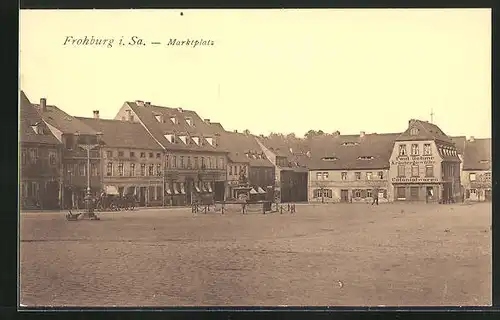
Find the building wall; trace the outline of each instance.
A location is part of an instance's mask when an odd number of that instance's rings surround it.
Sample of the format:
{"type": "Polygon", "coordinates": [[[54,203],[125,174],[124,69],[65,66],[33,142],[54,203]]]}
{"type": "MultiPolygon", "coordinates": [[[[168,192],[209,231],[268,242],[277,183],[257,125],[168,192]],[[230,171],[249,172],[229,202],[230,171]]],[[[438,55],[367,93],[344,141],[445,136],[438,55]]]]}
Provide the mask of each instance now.
{"type": "Polygon", "coordinates": [[[464,200],[471,201],[492,201],[492,196],[491,192],[492,188],[491,175],[491,170],[465,170],[461,172],[461,178],[462,184],[464,188],[464,200]]]}
{"type": "Polygon", "coordinates": [[[244,172],[247,178],[248,181],[249,177],[249,167],[248,163],[241,163],[229,162],[227,165],[226,175],[227,177],[227,183],[226,194],[226,198],[233,198],[235,197],[233,193],[233,188],[239,185],[240,181],[239,182],[240,174],[239,176],[240,170],[244,172]]]}
{"type": "Polygon", "coordinates": [[[369,202],[373,199],[370,195],[374,188],[378,187],[383,196],[379,196],[379,202],[383,202],[388,201],[390,194],[390,185],[388,179],[388,169],[371,169],[369,170],[310,170],[308,175],[309,179],[308,184],[308,202],[315,202],[335,203],[340,202],[369,202]],[[319,190],[323,196],[318,195],[319,190]],[[382,178],[378,177],[380,172],[382,178]]]}
{"type": "Polygon", "coordinates": [[[265,190],[269,186],[274,186],[275,172],[275,167],[263,167],[249,166],[249,182],[251,186],[259,186],[265,190]]]}
{"type": "Polygon", "coordinates": [[[426,200],[429,190],[433,196],[429,200],[434,201],[438,201],[442,190],[441,181],[441,165],[442,159],[438,152],[438,150],[434,141],[397,141],[394,145],[393,151],[390,158],[390,167],[389,174],[391,178],[392,188],[390,201],[407,200],[422,201],[426,200]],[[430,144],[431,155],[423,155],[424,144],[430,144]],[[411,155],[412,144],[418,145],[419,151],[418,155],[411,155]],[[432,166],[433,173],[431,178],[426,176],[426,166],[432,166]],[[406,145],[406,155],[399,155],[400,145],[406,145]],[[398,165],[405,165],[404,175],[399,176],[398,165]],[[412,166],[418,166],[418,175],[413,174],[412,170],[412,166]],[[402,192],[404,189],[404,197],[402,192]]]}

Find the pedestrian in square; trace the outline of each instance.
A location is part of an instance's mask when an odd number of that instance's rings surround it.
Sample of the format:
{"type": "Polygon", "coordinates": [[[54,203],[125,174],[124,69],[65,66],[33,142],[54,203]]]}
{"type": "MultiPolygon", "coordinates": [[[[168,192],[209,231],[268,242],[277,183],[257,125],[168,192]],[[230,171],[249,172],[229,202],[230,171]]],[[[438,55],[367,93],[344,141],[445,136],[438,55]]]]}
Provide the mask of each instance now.
{"type": "Polygon", "coordinates": [[[372,205],[376,204],[376,205],[380,204],[378,202],[379,191],[378,187],[375,187],[372,192],[372,199],[373,197],[372,205]]]}

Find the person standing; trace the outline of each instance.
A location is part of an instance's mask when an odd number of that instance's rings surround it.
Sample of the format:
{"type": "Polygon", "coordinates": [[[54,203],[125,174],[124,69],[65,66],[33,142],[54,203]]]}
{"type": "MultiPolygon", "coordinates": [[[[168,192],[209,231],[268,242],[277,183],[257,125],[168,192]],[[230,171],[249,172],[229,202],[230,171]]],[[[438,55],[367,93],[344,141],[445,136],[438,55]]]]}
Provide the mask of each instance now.
{"type": "Polygon", "coordinates": [[[379,191],[378,187],[375,187],[372,192],[373,202],[372,200],[372,205],[374,204],[378,205],[379,203],[378,204],[379,191]]]}

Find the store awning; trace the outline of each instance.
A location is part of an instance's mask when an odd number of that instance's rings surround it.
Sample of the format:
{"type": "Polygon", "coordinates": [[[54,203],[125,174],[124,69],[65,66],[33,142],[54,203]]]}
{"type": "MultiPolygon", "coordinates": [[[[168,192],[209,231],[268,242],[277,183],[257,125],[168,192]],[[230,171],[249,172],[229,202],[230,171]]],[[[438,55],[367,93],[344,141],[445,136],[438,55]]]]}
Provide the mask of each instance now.
{"type": "Polygon", "coordinates": [[[201,191],[201,190],[198,183],[195,183],[195,188],[198,193],[202,192],[201,191]]]}
{"type": "Polygon", "coordinates": [[[105,186],[105,190],[106,194],[111,195],[119,195],[118,188],[117,190],[116,186],[108,185],[109,186],[105,186]]]}
{"type": "Polygon", "coordinates": [[[206,186],[205,182],[202,182],[201,185],[201,191],[203,192],[207,192],[206,186]]]}
{"type": "Polygon", "coordinates": [[[211,194],[212,190],[211,184],[209,181],[207,184],[208,189],[207,187],[208,192],[210,192],[211,194]]]}
{"type": "Polygon", "coordinates": [[[258,194],[258,192],[253,188],[248,192],[251,194],[258,194]]]}
{"type": "Polygon", "coordinates": [[[181,194],[185,194],[185,184],[183,183],[181,183],[181,191],[180,189],[181,194]]]}
{"type": "Polygon", "coordinates": [[[265,191],[260,187],[258,187],[258,191],[257,189],[258,193],[264,194],[267,192],[265,191]]]}
{"type": "Polygon", "coordinates": [[[171,195],[172,193],[172,191],[170,187],[170,184],[167,183],[166,185],[166,189],[165,190],[166,194],[171,195]]]}
{"type": "Polygon", "coordinates": [[[177,183],[173,183],[173,186],[174,194],[179,194],[178,186],[177,183]]]}

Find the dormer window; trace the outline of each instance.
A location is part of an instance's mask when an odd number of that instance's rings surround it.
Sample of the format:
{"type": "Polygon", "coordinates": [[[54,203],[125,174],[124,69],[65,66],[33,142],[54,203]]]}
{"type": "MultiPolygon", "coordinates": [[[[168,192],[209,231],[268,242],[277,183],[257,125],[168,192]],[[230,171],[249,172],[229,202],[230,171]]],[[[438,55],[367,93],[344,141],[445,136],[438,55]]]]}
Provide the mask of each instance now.
{"type": "Polygon", "coordinates": [[[155,117],[156,121],[161,123],[162,121],[163,123],[162,116],[163,115],[155,115],[155,117]]]}
{"type": "Polygon", "coordinates": [[[179,136],[180,140],[185,144],[186,144],[187,138],[188,137],[184,135],[180,135],[182,136],[179,136]]]}
{"type": "Polygon", "coordinates": [[[186,118],[186,121],[189,126],[193,126],[193,122],[191,118],[186,118]]]}
{"type": "Polygon", "coordinates": [[[192,140],[196,143],[194,144],[199,145],[200,139],[199,141],[199,137],[192,137],[192,140]]]}
{"type": "Polygon", "coordinates": [[[164,136],[166,140],[170,142],[171,143],[175,143],[175,136],[172,134],[165,134],[164,136]]]}
{"type": "Polygon", "coordinates": [[[345,142],[341,144],[344,146],[355,146],[359,144],[356,142],[345,142]]]}
{"type": "Polygon", "coordinates": [[[372,160],[375,158],[372,156],[362,156],[358,157],[358,160],[372,160]]]}
{"type": "Polygon", "coordinates": [[[413,127],[413,128],[410,129],[410,135],[415,136],[416,134],[417,136],[419,132],[418,128],[413,127]]]}
{"type": "Polygon", "coordinates": [[[39,135],[43,135],[44,133],[44,128],[38,124],[36,124],[31,126],[35,134],[39,135]]]}
{"type": "Polygon", "coordinates": [[[212,137],[206,137],[205,139],[212,147],[214,142],[212,137]]]}
{"type": "Polygon", "coordinates": [[[325,161],[334,161],[338,160],[338,158],[334,156],[331,156],[327,157],[323,157],[322,160],[325,161]]]}
{"type": "Polygon", "coordinates": [[[257,159],[257,155],[256,154],[252,154],[253,159],[257,159]]]}
{"type": "Polygon", "coordinates": [[[171,116],[170,119],[170,121],[174,124],[176,124],[176,117],[175,116],[171,116]]]}

